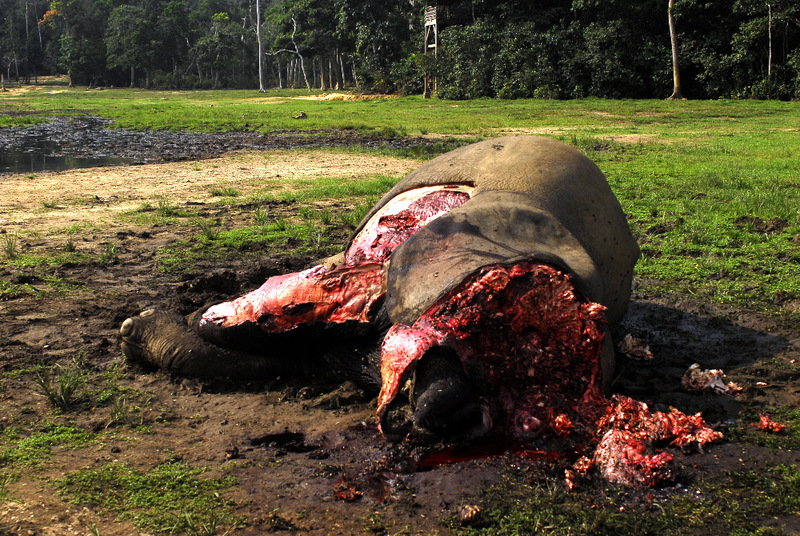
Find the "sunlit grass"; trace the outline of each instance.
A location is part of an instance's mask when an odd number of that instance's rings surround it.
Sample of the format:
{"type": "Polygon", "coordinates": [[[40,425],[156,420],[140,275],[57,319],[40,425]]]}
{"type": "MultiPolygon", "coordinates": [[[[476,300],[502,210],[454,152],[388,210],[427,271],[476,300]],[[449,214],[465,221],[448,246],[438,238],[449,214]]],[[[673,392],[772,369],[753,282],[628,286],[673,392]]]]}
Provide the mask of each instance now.
{"type": "Polygon", "coordinates": [[[783,114],[787,123],[797,124],[800,111],[791,103],[767,101],[680,101],[587,99],[566,101],[536,99],[506,100],[481,99],[455,102],[411,96],[348,101],[336,100],[311,100],[305,91],[274,91],[264,94],[253,91],[152,91],[121,88],[102,92],[88,92],[77,87],[57,94],[47,88],[0,97],[0,111],[11,109],[30,112],[93,113],[113,120],[122,128],[202,131],[211,132],[247,130],[265,132],[327,129],[350,130],[386,137],[429,134],[484,136],[501,130],[542,129],[552,133],[571,133],[577,129],[596,135],[619,133],[655,134],[666,139],[677,138],[688,135],[690,131],[728,130],[734,133],[744,130],[759,133],[773,125],[775,114],[783,114]],[[293,118],[302,110],[308,116],[300,122],[293,118]]]}

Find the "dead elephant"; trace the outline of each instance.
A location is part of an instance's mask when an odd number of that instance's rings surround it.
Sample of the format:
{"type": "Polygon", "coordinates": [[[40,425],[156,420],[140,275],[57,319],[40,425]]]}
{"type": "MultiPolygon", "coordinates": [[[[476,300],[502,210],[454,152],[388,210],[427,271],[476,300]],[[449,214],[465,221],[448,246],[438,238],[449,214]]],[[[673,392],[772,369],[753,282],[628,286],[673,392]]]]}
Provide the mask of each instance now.
{"type": "Polygon", "coordinates": [[[380,392],[378,404],[379,425],[387,435],[405,431],[396,395],[407,386],[415,427],[445,436],[474,436],[492,429],[523,439],[549,433],[566,434],[581,421],[580,414],[603,399],[602,385],[614,366],[610,329],[621,320],[629,301],[633,267],[640,253],[619,204],[598,167],[574,148],[545,137],[502,137],[466,146],[434,159],[406,177],[381,199],[358,227],[344,252],[306,271],[274,277],[246,296],[199,311],[185,319],[168,312],[147,311],[122,323],[122,351],[132,361],[184,375],[241,378],[285,374],[312,374],[352,380],[380,392]]]}

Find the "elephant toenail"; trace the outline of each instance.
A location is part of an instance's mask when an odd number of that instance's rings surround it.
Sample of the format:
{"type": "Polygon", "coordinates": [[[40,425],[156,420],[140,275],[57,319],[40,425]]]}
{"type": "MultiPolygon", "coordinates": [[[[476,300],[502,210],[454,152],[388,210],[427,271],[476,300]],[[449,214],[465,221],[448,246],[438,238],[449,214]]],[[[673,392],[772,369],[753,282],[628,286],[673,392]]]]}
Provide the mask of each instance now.
{"type": "Polygon", "coordinates": [[[122,337],[126,337],[130,336],[133,330],[134,322],[132,318],[127,318],[123,323],[120,329],[120,334],[122,337]]]}

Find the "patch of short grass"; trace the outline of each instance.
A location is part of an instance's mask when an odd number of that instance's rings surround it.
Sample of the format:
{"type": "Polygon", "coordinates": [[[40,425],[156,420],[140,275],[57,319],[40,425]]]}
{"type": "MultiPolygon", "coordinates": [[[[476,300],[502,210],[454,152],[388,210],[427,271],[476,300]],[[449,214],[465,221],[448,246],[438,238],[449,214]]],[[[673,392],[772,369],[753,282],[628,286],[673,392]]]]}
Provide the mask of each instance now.
{"type": "Polygon", "coordinates": [[[694,142],[667,144],[647,143],[623,144],[600,137],[576,136],[566,139],[595,160],[606,175],[621,204],[641,248],[642,256],[636,267],[638,296],[646,298],[652,293],[681,293],[699,300],[774,311],[774,305],[800,299],[800,255],[797,244],[800,239],[800,192],[794,171],[800,163],[795,152],[787,151],[785,144],[800,152],[800,141],[768,133],[756,140],[746,137],[722,137],[710,143],[694,142]]]}
{"type": "Polygon", "coordinates": [[[19,253],[18,248],[18,238],[17,233],[7,233],[3,234],[1,247],[4,254],[7,259],[12,260],[16,258],[19,253]]]}
{"type": "Polygon", "coordinates": [[[161,226],[174,224],[185,219],[196,216],[196,211],[189,210],[184,207],[180,207],[172,200],[166,196],[159,196],[152,201],[145,200],[137,208],[118,215],[117,218],[122,221],[144,226],[153,226],[157,225],[161,226]]]}
{"type": "Polygon", "coordinates": [[[202,260],[217,260],[230,255],[245,255],[272,247],[280,247],[282,253],[304,253],[320,257],[331,254],[342,247],[342,239],[364,216],[383,194],[399,180],[397,176],[376,175],[372,177],[347,180],[340,178],[327,177],[286,181],[287,190],[276,193],[262,193],[254,195],[245,200],[245,206],[252,206],[254,225],[228,229],[223,229],[206,221],[199,222],[200,233],[198,239],[173,244],[158,251],[159,270],[170,273],[180,273],[202,260]],[[331,229],[337,226],[345,226],[344,230],[331,229]]]}
{"type": "Polygon", "coordinates": [[[34,115],[12,115],[0,114],[0,128],[17,128],[41,124],[47,122],[47,118],[34,115]]]}
{"type": "Polygon", "coordinates": [[[54,483],[64,498],[76,504],[91,507],[131,522],[141,530],[162,534],[189,533],[214,534],[215,529],[231,529],[242,524],[243,519],[234,515],[235,504],[222,496],[223,492],[235,485],[236,481],[232,476],[213,478],[203,475],[209,471],[205,468],[191,468],[183,462],[167,461],[146,472],[142,472],[123,463],[108,463],[96,468],[89,468],[70,473],[54,483]]]}
{"type": "Polygon", "coordinates": [[[76,449],[84,447],[93,440],[93,435],[88,432],[73,425],[51,425],[22,437],[10,429],[0,438],[0,468],[5,466],[22,467],[36,466],[49,459],[52,448],[56,446],[67,449],[76,449]]]}
{"type": "Polygon", "coordinates": [[[624,534],[669,536],[714,534],[741,535],[784,534],[779,528],[770,526],[775,517],[795,515],[800,505],[800,468],[780,465],[760,470],[726,471],[709,475],[691,484],[660,490],[627,490],[615,487],[594,488],[569,493],[559,479],[533,477],[523,471],[507,470],[500,482],[490,486],[467,500],[467,504],[475,504],[484,508],[483,522],[478,526],[463,526],[454,515],[445,523],[458,536],[542,534],[558,536],[579,535],[613,535],[624,534]]]}
{"type": "Polygon", "coordinates": [[[282,253],[300,253],[304,249],[303,242],[309,238],[308,226],[304,224],[289,224],[284,217],[279,217],[272,223],[225,230],[209,226],[207,230],[201,230],[200,241],[184,241],[159,249],[158,254],[159,270],[170,273],[178,273],[203,260],[221,259],[228,255],[246,256],[250,251],[259,250],[271,246],[282,248],[282,253]]]}
{"type": "Polygon", "coordinates": [[[98,259],[101,264],[107,264],[105,265],[115,264],[119,262],[119,258],[121,247],[118,243],[114,242],[108,242],[104,244],[103,249],[98,259]]]}
{"type": "Polygon", "coordinates": [[[67,264],[78,264],[86,262],[91,258],[86,253],[75,250],[69,251],[31,251],[17,255],[8,264],[17,268],[51,268],[61,266],[67,264]]]}
{"type": "Polygon", "coordinates": [[[0,279],[0,300],[9,300],[18,298],[33,291],[32,287],[30,285],[20,284],[2,279],[0,279]]]}
{"type": "Polygon", "coordinates": [[[229,186],[227,187],[213,187],[209,189],[210,195],[220,197],[237,197],[240,195],[238,190],[233,187],[229,186]]]}

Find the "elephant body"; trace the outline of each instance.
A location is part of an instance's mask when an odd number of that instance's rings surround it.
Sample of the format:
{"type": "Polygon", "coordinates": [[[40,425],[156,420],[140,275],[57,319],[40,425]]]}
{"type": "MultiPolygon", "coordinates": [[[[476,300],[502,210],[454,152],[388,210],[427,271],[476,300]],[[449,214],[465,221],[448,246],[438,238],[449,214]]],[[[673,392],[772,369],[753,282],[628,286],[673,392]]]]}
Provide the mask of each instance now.
{"type": "Polygon", "coordinates": [[[597,166],[574,148],[544,137],[523,136],[498,138],[462,147],[424,164],[393,187],[360,223],[344,252],[307,271],[273,278],[246,296],[203,310],[183,321],[168,313],[148,311],[122,325],[123,352],[132,360],[189,375],[243,377],[288,373],[326,374],[381,389],[378,403],[379,425],[391,435],[391,408],[406,380],[414,380],[409,395],[415,410],[412,425],[445,435],[473,435],[497,426],[519,438],[571,429],[591,400],[602,397],[602,381],[610,379],[614,356],[610,331],[623,317],[630,297],[632,274],[639,252],[618,202],[597,166]]]}

